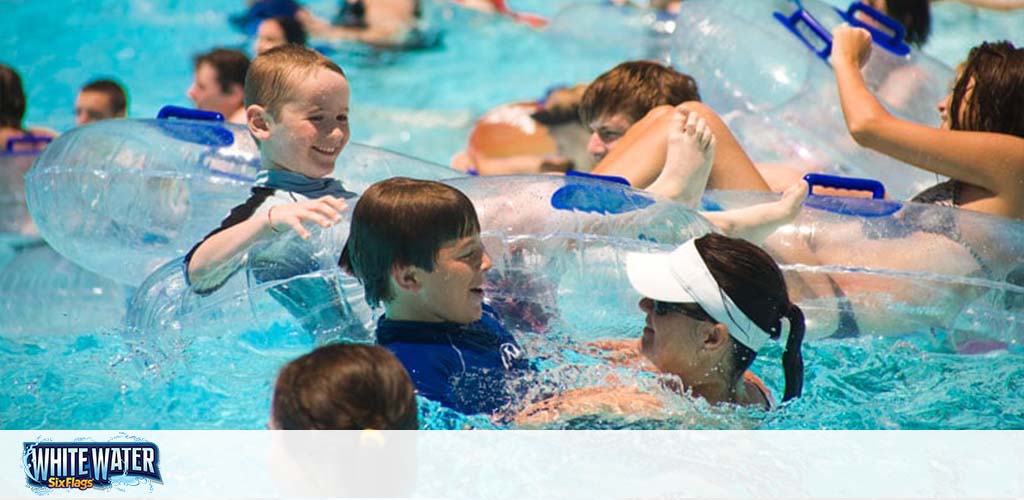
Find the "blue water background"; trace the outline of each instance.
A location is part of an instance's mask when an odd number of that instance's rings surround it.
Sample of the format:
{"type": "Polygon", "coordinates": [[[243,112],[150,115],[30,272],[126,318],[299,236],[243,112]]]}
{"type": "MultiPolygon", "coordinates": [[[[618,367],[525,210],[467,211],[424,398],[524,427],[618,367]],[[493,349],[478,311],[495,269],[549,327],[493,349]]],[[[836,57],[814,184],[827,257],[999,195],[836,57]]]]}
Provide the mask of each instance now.
{"type": "MultiPolygon", "coordinates": [[[[52,336],[30,339],[0,338],[0,428],[106,428],[215,429],[262,428],[266,423],[273,377],[282,364],[313,347],[313,340],[290,325],[278,325],[268,330],[221,338],[214,332],[184,332],[190,337],[154,342],[117,329],[76,336],[54,331],[52,336]]],[[[1024,428],[1024,367],[1018,355],[1005,352],[966,357],[949,352],[939,340],[923,335],[906,339],[861,339],[815,342],[804,347],[807,367],[805,397],[772,414],[724,412],[681,398],[671,405],[668,418],[652,421],[606,419],[566,425],[804,429],[1024,428]]],[[[242,1],[24,1],[3,1],[0,19],[0,60],[18,68],[24,78],[30,101],[27,123],[62,130],[71,128],[73,103],[78,86],[95,77],[115,76],[130,88],[132,117],[152,117],[163,104],[189,105],[185,92],[192,80],[192,55],[215,46],[248,47],[248,40],[227,28],[226,15],[240,8],[242,1]]],[[[443,48],[408,54],[336,53],[333,57],[345,67],[353,87],[353,138],[443,163],[460,148],[475,117],[498,103],[538,97],[551,84],[589,80],[612,65],[599,58],[563,59],[543,39],[528,28],[457,10],[438,14],[446,29],[443,48]]],[[[461,418],[424,401],[424,426],[438,428],[491,426],[485,418],[461,418]]],[[[770,347],[753,367],[778,395],[783,388],[779,348],[770,347]]],[[[960,40],[943,36],[934,53],[954,65],[977,34],[970,31],[960,40]]],[[[597,361],[582,359],[578,375],[563,375],[560,384],[607,374],[597,361]]],[[[514,1],[515,7],[549,15],[566,2],[514,1]]],[[[638,333],[643,319],[639,315],[619,334],[622,338],[638,333]]],[[[309,2],[314,10],[326,16],[334,1],[309,2]]],[[[956,20],[938,16],[936,31],[956,20]]],[[[588,324],[579,324],[574,331],[587,331],[588,324]]]]}

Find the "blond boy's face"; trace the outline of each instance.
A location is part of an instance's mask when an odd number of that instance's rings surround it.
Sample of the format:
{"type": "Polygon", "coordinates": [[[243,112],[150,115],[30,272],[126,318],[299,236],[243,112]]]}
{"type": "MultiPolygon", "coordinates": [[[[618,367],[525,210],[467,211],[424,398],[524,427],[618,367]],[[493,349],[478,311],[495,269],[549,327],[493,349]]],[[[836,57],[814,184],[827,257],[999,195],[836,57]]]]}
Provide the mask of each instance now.
{"type": "Polygon", "coordinates": [[[268,135],[263,141],[264,161],[270,163],[266,167],[289,170],[313,178],[325,177],[333,172],[336,159],[349,140],[350,134],[348,117],[349,111],[349,87],[345,78],[338,73],[318,67],[311,75],[296,78],[297,82],[287,102],[282,105],[276,117],[265,114],[268,124],[268,135]]]}

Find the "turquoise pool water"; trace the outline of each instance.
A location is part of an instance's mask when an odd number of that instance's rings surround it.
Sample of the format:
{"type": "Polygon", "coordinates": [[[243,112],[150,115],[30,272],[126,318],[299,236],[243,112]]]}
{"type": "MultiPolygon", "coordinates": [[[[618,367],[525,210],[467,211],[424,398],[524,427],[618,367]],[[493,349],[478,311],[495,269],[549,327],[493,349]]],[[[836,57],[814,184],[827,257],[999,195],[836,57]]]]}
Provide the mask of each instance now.
{"type": "MultiPolygon", "coordinates": [[[[265,426],[272,379],[282,364],[313,347],[314,340],[288,323],[227,338],[211,331],[191,332],[189,338],[151,340],[111,327],[74,335],[60,330],[32,337],[0,335],[0,428],[249,429],[265,426]]],[[[1024,367],[1019,354],[1000,352],[978,356],[961,356],[944,349],[941,342],[925,335],[903,339],[860,339],[815,342],[804,346],[807,369],[805,397],[770,415],[710,409],[681,397],[669,400],[670,414],[659,420],[610,419],[569,422],[565,426],[811,429],[1024,428],[1024,367]]],[[[132,117],[150,117],[164,104],[188,105],[184,94],[192,78],[191,55],[217,45],[242,46],[248,43],[227,27],[226,17],[243,3],[236,0],[203,2],[109,1],[7,2],[0,28],[0,55],[22,73],[30,96],[28,123],[64,130],[71,126],[73,101],[78,86],[94,77],[116,75],[130,87],[132,117]]],[[[353,80],[353,138],[443,163],[459,149],[475,116],[497,103],[539,96],[550,84],[588,80],[615,63],[596,56],[564,60],[541,37],[523,27],[453,10],[436,14],[447,31],[442,49],[374,58],[363,55],[335,54],[353,80]]],[[[549,357],[552,375],[531,382],[546,390],[602,378],[610,370],[596,361],[549,347],[540,339],[527,336],[526,343],[534,353],[549,357]]],[[[486,427],[493,424],[481,418],[466,418],[424,403],[424,425],[431,428],[486,427]]],[[[754,368],[778,395],[782,388],[779,348],[772,346],[760,356],[754,368]]],[[[60,314],[41,300],[30,300],[17,313],[27,317],[60,314]]],[[[518,1],[514,6],[548,15],[566,2],[518,1]]],[[[624,338],[640,332],[642,318],[639,313],[611,334],[624,338]]],[[[571,333],[581,340],[592,340],[598,325],[577,324],[571,333]]],[[[89,305],[72,297],[67,314],[87,316],[89,305]]],[[[310,2],[316,11],[327,13],[333,1],[310,2]]]]}
{"type": "MultiPolygon", "coordinates": [[[[72,111],[78,87],[94,77],[115,76],[125,83],[130,93],[130,116],[152,118],[163,104],[191,105],[185,94],[192,80],[192,56],[216,46],[236,47],[251,53],[250,41],[227,25],[226,17],[240,9],[242,1],[224,0],[197,3],[174,1],[9,2],[4,5],[8,13],[0,22],[0,59],[20,70],[29,96],[27,123],[65,130],[73,125],[72,111]]],[[[445,30],[442,48],[417,52],[369,56],[363,52],[331,54],[351,78],[353,140],[385,147],[445,164],[462,146],[475,117],[501,102],[539,98],[551,84],[589,80],[612,65],[608,60],[575,60],[566,65],[558,57],[544,57],[549,52],[548,41],[524,26],[509,22],[493,23],[490,17],[451,7],[434,7],[429,15],[445,30]]],[[[550,15],[564,2],[533,1],[517,2],[517,8],[550,15]]],[[[326,17],[336,1],[304,2],[326,17]]]]}

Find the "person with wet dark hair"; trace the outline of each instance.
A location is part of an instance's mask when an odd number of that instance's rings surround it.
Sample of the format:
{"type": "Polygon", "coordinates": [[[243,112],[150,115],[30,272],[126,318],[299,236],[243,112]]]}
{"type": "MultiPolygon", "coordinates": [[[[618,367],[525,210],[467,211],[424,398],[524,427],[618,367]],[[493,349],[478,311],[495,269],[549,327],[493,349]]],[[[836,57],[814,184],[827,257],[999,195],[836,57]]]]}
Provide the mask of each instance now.
{"type": "MultiPolygon", "coordinates": [[[[782,360],[785,382],[782,402],[801,397],[803,390],[804,368],[802,344],[806,327],[803,311],[790,300],[787,284],[779,267],[765,251],[749,242],[716,234],[710,234],[689,241],[669,253],[632,253],[626,257],[626,272],[631,285],[643,297],[638,304],[647,317],[639,345],[636,341],[595,343],[600,349],[616,351],[614,358],[653,365],[653,371],[673,375],[678,379],[669,383],[670,388],[716,404],[729,404],[767,409],[774,405],[773,396],[764,383],[749,370],[759,351],[770,341],[785,341],[782,360]]],[[[608,387],[574,390],[534,405],[521,412],[517,420],[522,424],[541,423],[557,416],[567,417],[594,411],[616,413],[655,413],[662,403],[653,396],[631,388],[608,387]]]]}
{"type": "Polygon", "coordinates": [[[272,402],[270,428],[278,430],[414,430],[418,428],[418,417],[415,390],[409,375],[397,358],[386,349],[379,346],[337,343],[321,347],[288,363],[281,371],[276,380],[272,402]]]}
{"type": "Polygon", "coordinates": [[[914,201],[951,206],[1012,218],[1024,218],[1024,75],[1024,48],[1016,48],[1010,42],[984,43],[971,50],[966,61],[961,65],[950,95],[937,105],[943,126],[934,128],[904,120],[889,113],[867,86],[860,70],[871,52],[871,36],[866,30],[843,25],[834,30],[832,61],[847,127],[857,143],[915,166],[951,178],[915,196],[914,201]]]}
{"type": "Polygon", "coordinates": [[[495,414],[515,399],[507,386],[509,381],[532,369],[525,351],[504,324],[500,312],[484,302],[484,276],[492,264],[481,239],[480,225],[474,205],[465,194],[448,185],[433,181],[395,177],[370,185],[352,211],[350,234],[341,258],[341,265],[363,284],[367,303],[374,307],[383,306],[384,314],[378,320],[376,334],[377,343],[393,352],[409,372],[419,394],[465,414],[495,414]]]}
{"type": "Polygon", "coordinates": [[[668,254],[630,254],[626,264],[629,279],[634,289],[644,295],[639,307],[647,314],[647,322],[641,342],[641,353],[662,371],[676,374],[693,393],[713,403],[730,403],[771,407],[771,397],[764,387],[746,374],[762,346],[770,340],[780,340],[786,324],[788,328],[782,360],[785,379],[784,402],[802,395],[804,369],[801,348],[805,330],[803,311],[790,301],[787,284],[779,267],[765,251],[746,241],[715,234],[709,234],[690,241],[668,254]]]}
{"type": "MultiPolygon", "coordinates": [[[[51,131],[42,129],[26,129],[23,122],[27,109],[27,101],[23,86],[21,77],[16,70],[9,66],[0,63],[0,150],[4,149],[10,139],[24,138],[28,136],[42,138],[53,138],[56,134],[51,131]]],[[[28,144],[32,150],[41,148],[46,142],[33,142],[28,144]]]]}
{"type": "Polygon", "coordinates": [[[307,43],[307,34],[304,28],[293,16],[278,16],[265,19],[260,22],[256,31],[256,39],[254,47],[254,55],[258,56],[271,49],[286,44],[291,44],[305,47],[307,43]]]}

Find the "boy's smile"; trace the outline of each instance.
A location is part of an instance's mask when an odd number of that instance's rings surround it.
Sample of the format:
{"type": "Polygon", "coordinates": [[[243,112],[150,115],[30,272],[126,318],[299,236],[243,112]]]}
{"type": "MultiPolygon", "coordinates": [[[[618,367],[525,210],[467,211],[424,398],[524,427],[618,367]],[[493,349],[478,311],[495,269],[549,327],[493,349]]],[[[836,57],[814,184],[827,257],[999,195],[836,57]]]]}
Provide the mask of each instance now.
{"type": "Polygon", "coordinates": [[[421,292],[423,300],[428,309],[422,321],[448,321],[461,324],[468,324],[479,320],[482,314],[482,309],[484,273],[491,268],[491,261],[485,250],[478,233],[449,243],[441,247],[438,251],[433,271],[422,275],[421,292]]]}
{"type": "Polygon", "coordinates": [[[269,115],[270,135],[264,142],[267,159],[272,167],[293,171],[311,178],[318,178],[330,175],[334,170],[336,159],[349,140],[350,134],[348,118],[349,106],[349,87],[345,78],[338,73],[318,67],[311,75],[296,75],[292,93],[293,97],[281,106],[277,119],[269,115]]]}

